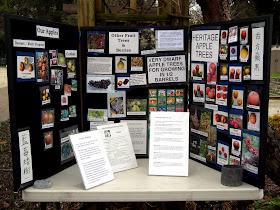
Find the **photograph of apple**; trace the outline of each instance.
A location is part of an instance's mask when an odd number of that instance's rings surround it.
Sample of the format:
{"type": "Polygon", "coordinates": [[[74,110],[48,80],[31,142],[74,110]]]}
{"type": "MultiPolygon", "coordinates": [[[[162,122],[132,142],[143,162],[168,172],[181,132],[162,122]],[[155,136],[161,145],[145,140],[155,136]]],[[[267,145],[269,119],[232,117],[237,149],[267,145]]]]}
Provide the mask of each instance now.
{"type": "Polygon", "coordinates": [[[122,76],[118,75],[117,78],[117,90],[128,90],[130,88],[129,83],[130,79],[129,75],[125,76],[121,75],[122,76]]]}
{"type": "Polygon", "coordinates": [[[214,110],[213,115],[213,125],[216,125],[217,127],[217,129],[222,130],[228,130],[228,114],[227,112],[214,110]]]}
{"type": "Polygon", "coordinates": [[[243,115],[239,114],[235,114],[231,113],[229,115],[229,134],[233,136],[236,136],[241,137],[243,125],[243,115]]]}
{"type": "Polygon", "coordinates": [[[229,165],[240,165],[240,158],[236,157],[232,155],[230,155],[229,165]]]}
{"type": "Polygon", "coordinates": [[[204,102],[205,100],[205,84],[195,83],[193,83],[193,101],[196,102],[204,102]]]}
{"type": "Polygon", "coordinates": [[[224,44],[221,44],[219,50],[219,56],[221,60],[226,60],[227,59],[228,49],[228,45],[224,44]]]}
{"type": "Polygon", "coordinates": [[[227,99],[228,91],[228,87],[227,85],[223,85],[217,84],[216,87],[216,104],[220,105],[227,106],[227,99]]]}
{"type": "Polygon", "coordinates": [[[65,84],[64,85],[64,95],[71,96],[71,85],[65,84]]]}
{"type": "Polygon", "coordinates": [[[50,104],[51,100],[50,87],[51,86],[43,86],[45,87],[40,87],[40,92],[42,105],[50,104]]]}
{"type": "Polygon", "coordinates": [[[207,84],[216,84],[217,80],[217,63],[211,62],[207,62],[207,84]]]}
{"type": "Polygon", "coordinates": [[[228,36],[227,38],[228,34],[228,30],[221,30],[221,44],[227,44],[227,40],[228,36]]]}
{"type": "Polygon", "coordinates": [[[61,95],[61,106],[69,105],[68,104],[68,96],[66,95],[61,95]]]}
{"type": "Polygon", "coordinates": [[[240,62],[247,62],[249,57],[249,47],[251,46],[247,45],[240,45],[240,62]]]}
{"type": "Polygon", "coordinates": [[[257,88],[249,88],[247,94],[247,106],[248,108],[257,109],[259,110],[260,108],[260,96],[261,90],[257,88]]]}
{"type": "Polygon", "coordinates": [[[237,46],[230,46],[229,55],[230,53],[230,61],[238,60],[237,59],[237,46]]]}
{"type": "Polygon", "coordinates": [[[67,78],[69,79],[72,78],[76,78],[76,59],[66,59],[67,74],[67,78]]]}
{"type": "Polygon", "coordinates": [[[225,143],[220,141],[218,142],[217,155],[217,164],[222,165],[227,165],[229,162],[229,146],[225,143]]]}
{"type": "Polygon", "coordinates": [[[206,101],[209,102],[215,102],[215,89],[216,89],[215,85],[206,85],[206,101]]]}
{"type": "Polygon", "coordinates": [[[240,44],[247,44],[248,42],[248,27],[241,27],[240,30],[240,44]]]}
{"type": "Polygon", "coordinates": [[[251,70],[250,66],[246,65],[247,66],[243,66],[243,80],[250,80],[251,74],[251,70]]]}
{"type": "Polygon", "coordinates": [[[66,61],[65,57],[63,53],[58,53],[58,66],[65,67],[66,67],[66,61]]]}
{"type": "Polygon", "coordinates": [[[247,129],[254,131],[255,131],[259,132],[260,130],[260,112],[248,111],[247,118],[247,129]]]}
{"type": "Polygon", "coordinates": [[[232,87],[232,108],[239,109],[243,109],[244,95],[244,90],[236,89],[236,87],[232,87]]]}
{"type": "Polygon", "coordinates": [[[203,80],[204,78],[204,63],[202,63],[192,62],[191,65],[191,78],[194,80],[203,80]]]}
{"type": "Polygon", "coordinates": [[[233,139],[232,138],[231,153],[232,154],[239,157],[241,152],[241,140],[233,139]]]}
{"type": "Polygon", "coordinates": [[[46,51],[36,51],[36,75],[37,81],[38,83],[45,82],[49,82],[49,67],[48,52],[46,51]]]}
{"type": "Polygon", "coordinates": [[[228,43],[230,43],[237,42],[238,38],[238,27],[236,26],[232,27],[229,28],[229,32],[228,43]]]}
{"type": "Polygon", "coordinates": [[[242,77],[241,73],[242,69],[242,65],[229,65],[229,81],[232,82],[242,82],[242,77]]]}
{"type": "Polygon", "coordinates": [[[43,129],[47,128],[54,127],[54,109],[45,109],[47,110],[42,110],[41,116],[42,128],[43,129]]]}
{"type": "Polygon", "coordinates": [[[227,81],[228,79],[228,72],[229,74],[228,68],[228,64],[224,63],[220,63],[220,80],[223,81],[227,81]]]}
{"type": "Polygon", "coordinates": [[[34,63],[34,55],[33,53],[17,52],[16,51],[17,57],[17,78],[20,79],[33,79],[35,78],[34,63]]]}
{"type": "Polygon", "coordinates": [[[53,146],[53,131],[50,131],[43,133],[44,144],[45,146],[44,150],[51,149],[53,146]]]}

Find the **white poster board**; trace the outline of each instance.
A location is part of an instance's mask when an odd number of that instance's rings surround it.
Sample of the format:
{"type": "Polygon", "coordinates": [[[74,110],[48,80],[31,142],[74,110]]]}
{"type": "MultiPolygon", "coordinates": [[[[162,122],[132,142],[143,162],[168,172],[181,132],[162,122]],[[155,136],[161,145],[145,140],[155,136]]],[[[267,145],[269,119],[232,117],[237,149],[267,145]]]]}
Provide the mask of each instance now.
{"type": "Polygon", "coordinates": [[[109,54],[138,54],[139,52],[139,36],[138,32],[109,32],[109,54]]]}

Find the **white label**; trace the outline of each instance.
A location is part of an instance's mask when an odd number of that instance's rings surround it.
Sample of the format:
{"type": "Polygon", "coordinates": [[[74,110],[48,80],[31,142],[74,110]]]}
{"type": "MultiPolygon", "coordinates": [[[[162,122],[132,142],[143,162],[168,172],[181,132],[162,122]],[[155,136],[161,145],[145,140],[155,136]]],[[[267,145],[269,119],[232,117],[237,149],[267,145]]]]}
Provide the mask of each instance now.
{"type": "Polygon", "coordinates": [[[218,105],[210,104],[205,104],[205,108],[213,110],[217,110],[216,111],[218,110],[218,105]]]}
{"type": "Polygon", "coordinates": [[[13,47],[17,47],[30,48],[36,48],[45,49],[45,41],[41,41],[29,40],[13,39],[13,47]]]}
{"type": "Polygon", "coordinates": [[[87,73],[92,75],[93,74],[112,74],[112,57],[88,57],[87,60],[87,73]]]}
{"type": "Polygon", "coordinates": [[[186,64],[185,55],[179,55],[175,56],[171,56],[153,57],[149,57],[147,58],[148,78],[148,82],[149,84],[156,83],[160,83],[181,82],[186,82],[186,64]]]}
{"type": "Polygon", "coordinates": [[[54,38],[59,39],[59,28],[55,28],[42,26],[36,25],[36,32],[37,36],[42,37],[54,38]]]}
{"type": "Polygon", "coordinates": [[[138,32],[109,32],[109,54],[138,54],[139,52],[139,36],[138,32]]]}
{"type": "Polygon", "coordinates": [[[252,48],[251,67],[251,80],[263,80],[263,64],[264,46],[264,28],[262,27],[260,28],[253,28],[252,31],[252,48]]]}
{"type": "Polygon", "coordinates": [[[77,50],[65,50],[65,58],[77,58],[77,50]]]}
{"type": "Polygon", "coordinates": [[[190,152],[190,157],[191,157],[198,160],[202,162],[206,162],[206,158],[205,157],[201,157],[201,156],[191,153],[190,152]]]}
{"type": "Polygon", "coordinates": [[[31,154],[30,135],[29,130],[25,130],[25,131],[18,132],[19,141],[20,153],[20,159],[21,177],[21,184],[23,184],[33,180],[33,176],[32,159],[31,154]]]}
{"type": "Polygon", "coordinates": [[[146,75],[146,73],[142,73],[144,74],[130,74],[130,86],[134,86],[145,85],[147,84],[146,75]]]}
{"type": "Polygon", "coordinates": [[[230,128],[230,135],[239,136],[240,138],[241,134],[241,130],[232,128],[230,128]]]}
{"type": "Polygon", "coordinates": [[[198,134],[203,136],[208,137],[208,133],[205,133],[201,131],[191,128],[191,132],[198,134]]]}
{"type": "Polygon", "coordinates": [[[218,62],[219,48],[219,40],[220,30],[205,30],[201,31],[192,31],[192,35],[191,54],[192,61],[217,62],[218,62]]]}
{"type": "Polygon", "coordinates": [[[156,47],[157,51],[175,51],[184,50],[184,30],[157,30],[156,33],[156,47]]]}

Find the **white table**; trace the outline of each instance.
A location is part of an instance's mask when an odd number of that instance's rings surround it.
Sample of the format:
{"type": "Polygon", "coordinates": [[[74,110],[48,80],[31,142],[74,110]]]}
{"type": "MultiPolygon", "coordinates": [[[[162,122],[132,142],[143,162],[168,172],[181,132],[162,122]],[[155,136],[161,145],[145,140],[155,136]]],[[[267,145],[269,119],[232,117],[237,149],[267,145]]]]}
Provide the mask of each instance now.
{"type": "Polygon", "coordinates": [[[138,168],[120,172],[115,174],[115,180],[88,190],[85,190],[77,164],[49,178],[53,182],[53,187],[48,189],[34,189],[32,186],[22,191],[23,200],[33,202],[125,202],[164,201],[195,201],[250,200],[255,200],[263,198],[263,190],[245,183],[239,187],[227,187],[222,185],[220,181],[221,177],[221,173],[196,162],[191,160],[189,162],[189,177],[148,176],[148,159],[137,159],[138,164],[138,168]]]}

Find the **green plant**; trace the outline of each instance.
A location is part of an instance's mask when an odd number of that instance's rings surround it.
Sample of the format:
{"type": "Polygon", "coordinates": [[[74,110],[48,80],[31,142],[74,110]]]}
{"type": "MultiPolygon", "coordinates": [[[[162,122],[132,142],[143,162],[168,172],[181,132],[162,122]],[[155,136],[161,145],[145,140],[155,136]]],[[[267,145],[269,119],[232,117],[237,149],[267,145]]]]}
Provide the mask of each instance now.
{"type": "Polygon", "coordinates": [[[278,111],[279,112],[273,115],[274,116],[269,116],[268,119],[269,124],[277,131],[280,133],[280,112],[278,111]]]}
{"type": "Polygon", "coordinates": [[[270,197],[261,200],[255,201],[253,205],[254,209],[267,209],[271,210],[278,209],[280,208],[280,197],[279,195],[275,198],[268,198],[270,197]]]}

